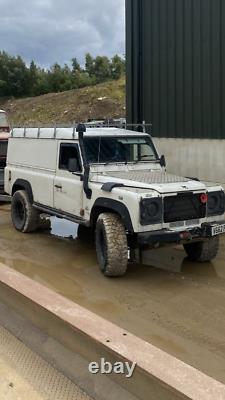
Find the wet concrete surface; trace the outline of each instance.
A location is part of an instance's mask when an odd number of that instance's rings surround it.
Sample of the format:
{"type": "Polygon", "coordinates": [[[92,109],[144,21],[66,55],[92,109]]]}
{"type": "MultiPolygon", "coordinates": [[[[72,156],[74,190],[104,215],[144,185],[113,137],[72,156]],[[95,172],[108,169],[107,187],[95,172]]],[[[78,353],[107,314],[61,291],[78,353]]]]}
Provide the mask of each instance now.
{"type": "Polygon", "coordinates": [[[65,296],[83,306],[146,340],[213,377],[225,383],[225,238],[222,238],[220,251],[217,258],[213,263],[197,264],[187,261],[182,247],[166,248],[153,251],[148,255],[151,260],[151,266],[135,265],[129,265],[128,272],[124,278],[114,279],[107,279],[100,272],[96,260],[95,249],[92,244],[82,243],[76,239],[77,226],[62,220],[52,219],[52,232],[41,232],[30,234],[23,234],[16,231],[11,224],[9,206],[0,206],[0,261],[65,296]]]}

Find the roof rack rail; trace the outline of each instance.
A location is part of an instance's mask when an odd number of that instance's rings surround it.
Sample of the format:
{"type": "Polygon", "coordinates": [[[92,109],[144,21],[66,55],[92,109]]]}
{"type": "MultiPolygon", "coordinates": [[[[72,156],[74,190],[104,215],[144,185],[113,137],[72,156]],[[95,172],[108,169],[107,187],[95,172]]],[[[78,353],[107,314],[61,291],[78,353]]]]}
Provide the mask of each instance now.
{"type": "MultiPolygon", "coordinates": [[[[124,121],[122,118],[122,120],[92,121],[82,123],[85,124],[87,128],[92,127],[96,128],[101,127],[109,127],[122,128],[124,129],[128,127],[139,128],[145,128],[149,127],[152,128],[152,124],[150,123],[145,123],[145,120],[141,123],[127,123],[125,119],[124,121]]],[[[66,123],[62,124],[58,123],[46,124],[21,125],[17,125],[12,127],[12,129],[21,128],[53,128],[51,127],[60,128],[70,128],[72,127],[76,129],[76,128],[79,123],[72,122],[74,123],[66,123]]]]}
{"type": "MultiPolygon", "coordinates": [[[[13,127],[11,131],[11,137],[15,137],[14,132],[20,133],[18,137],[30,137],[32,132],[32,137],[39,138],[45,129],[52,139],[56,139],[58,131],[66,129],[71,129],[71,136],[74,140],[76,136],[77,127],[81,124],[73,123],[75,124],[55,124],[53,125],[47,124],[40,126],[21,126],[13,127]]],[[[141,133],[147,133],[151,134],[152,124],[146,124],[144,120],[142,124],[130,124],[125,121],[119,124],[115,123],[103,123],[97,122],[97,125],[94,120],[93,122],[89,123],[82,124],[88,129],[109,128],[115,128],[127,130],[131,130],[138,131],[141,133]]]]}

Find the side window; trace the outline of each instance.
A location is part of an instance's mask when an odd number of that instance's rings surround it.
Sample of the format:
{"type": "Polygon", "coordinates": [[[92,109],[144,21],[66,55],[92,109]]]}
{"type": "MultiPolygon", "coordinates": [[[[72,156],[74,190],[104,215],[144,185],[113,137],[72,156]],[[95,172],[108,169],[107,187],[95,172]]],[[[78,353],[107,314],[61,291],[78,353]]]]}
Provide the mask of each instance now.
{"type": "Polygon", "coordinates": [[[79,152],[78,145],[69,143],[64,143],[60,145],[59,167],[60,170],[69,170],[69,161],[72,160],[76,160],[77,164],[77,172],[81,172],[82,171],[81,164],[80,156],[79,152]]]}

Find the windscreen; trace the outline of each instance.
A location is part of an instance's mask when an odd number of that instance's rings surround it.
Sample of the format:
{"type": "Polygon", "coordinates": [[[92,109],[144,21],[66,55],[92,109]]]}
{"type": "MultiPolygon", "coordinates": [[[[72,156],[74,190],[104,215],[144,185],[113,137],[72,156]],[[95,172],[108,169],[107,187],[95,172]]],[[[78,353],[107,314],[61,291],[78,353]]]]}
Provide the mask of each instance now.
{"type": "Polygon", "coordinates": [[[0,128],[4,127],[4,128],[8,127],[8,123],[7,118],[5,113],[0,112],[0,128]]]}
{"type": "Polygon", "coordinates": [[[100,163],[105,163],[103,164],[122,162],[126,163],[149,162],[153,162],[159,159],[158,158],[155,150],[149,137],[138,137],[94,137],[96,138],[88,137],[84,138],[84,142],[85,146],[87,161],[91,164],[100,163]]]}

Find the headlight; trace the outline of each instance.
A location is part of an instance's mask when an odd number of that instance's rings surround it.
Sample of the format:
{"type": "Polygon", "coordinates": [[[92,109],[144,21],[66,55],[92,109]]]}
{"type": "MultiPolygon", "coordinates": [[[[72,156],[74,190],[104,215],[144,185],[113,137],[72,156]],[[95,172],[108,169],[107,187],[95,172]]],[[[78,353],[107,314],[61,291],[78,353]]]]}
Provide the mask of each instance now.
{"type": "Polygon", "coordinates": [[[225,195],[223,191],[219,191],[215,192],[212,192],[208,194],[207,214],[207,216],[210,216],[223,215],[225,211],[225,195]]]}
{"type": "Polygon", "coordinates": [[[141,225],[149,225],[158,224],[162,222],[162,215],[163,217],[162,208],[163,210],[162,203],[162,198],[153,198],[151,199],[145,199],[141,201],[140,206],[140,221],[141,225]]]}

